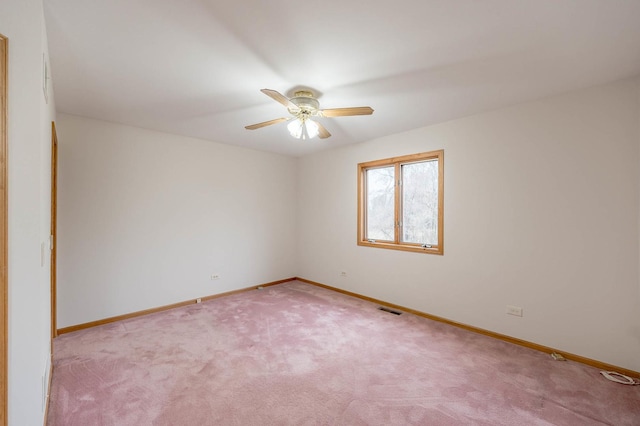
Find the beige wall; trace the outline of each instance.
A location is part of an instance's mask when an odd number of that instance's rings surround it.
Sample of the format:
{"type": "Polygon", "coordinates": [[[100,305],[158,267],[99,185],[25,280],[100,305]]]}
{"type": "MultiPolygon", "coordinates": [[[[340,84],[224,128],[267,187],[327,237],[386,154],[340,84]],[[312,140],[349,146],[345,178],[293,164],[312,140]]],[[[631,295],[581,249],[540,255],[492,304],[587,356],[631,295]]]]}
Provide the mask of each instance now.
{"type": "Polygon", "coordinates": [[[637,79],[574,92],[424,128],[302,158],[299,163],[298,233],[299,276],[443,317],[631,369],[640,370],[640,298],[638,275],[639,168],[639,83],[637,79]],[[445,255],[436,256],[356,246],[356,165],[360,162],[444,148],[445,155],[445,255]],[[524,307],[523,318],[505,315],[505,305],[524,307]],[[346,279],[339,276],[340,270],[348,272],[346,279]]]}
{"type": "Polygon", "coordinates": [[[59,114],[59,251],[58,274],[58,327],[65,327],[295,276],[295,231],[296,161],[292,158],[69,115],[59,114]],[[211,281],[211,274],[220,274],[220,280],[211,281]]]}
{"type": "Polygon", "coordinates": [[[49,91],[49,103],[45,101],[43,89],[43,56],[48,61],[47,44],[41,0],[3,0],[0,4],[0,30],[9,40],[8,146],[9,240],[8,266],[9,286],[9,398],[8,417],[10,425],[31,426],[42,425],[44,413],[44,385],[48,380],[50,349],[50,253],[48,249],[48,237],[50,230],[50,171],[51,121],[56,117],[52,90],[49,91]]]}

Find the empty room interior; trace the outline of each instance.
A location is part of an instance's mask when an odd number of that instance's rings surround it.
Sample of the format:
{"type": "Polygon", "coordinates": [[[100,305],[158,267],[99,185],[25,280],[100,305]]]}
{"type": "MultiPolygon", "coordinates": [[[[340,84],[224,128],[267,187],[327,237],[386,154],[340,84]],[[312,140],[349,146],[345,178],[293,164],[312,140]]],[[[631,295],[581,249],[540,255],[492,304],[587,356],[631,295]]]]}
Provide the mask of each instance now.
{"type": "Polygon", "coordinates": [[[3,264],[0,425],[355,424],[640,425],[640,159],[640,0],[440,1],[365,2],[328,0],[322,3],[182,1],[3,0],[0,4],[0,143],[3,264]]]}

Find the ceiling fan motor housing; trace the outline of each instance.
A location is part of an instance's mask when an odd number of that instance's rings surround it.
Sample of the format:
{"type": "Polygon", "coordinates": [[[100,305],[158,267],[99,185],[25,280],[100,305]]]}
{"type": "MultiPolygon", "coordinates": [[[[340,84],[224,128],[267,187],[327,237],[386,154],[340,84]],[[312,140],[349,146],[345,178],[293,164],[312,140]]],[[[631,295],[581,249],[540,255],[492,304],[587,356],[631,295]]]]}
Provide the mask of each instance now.
{"type": "Polygon", "coordinates": [[[318,100],[313,97],[313,93],[308,91],[298,91],[294,93],[294,97],[290,99],[290,102],[294,104],[297,108],[289,108],[289,112],[294,116],[303,115],[306,117],[316,115],[319,109],[319,104],[318,100]]]}

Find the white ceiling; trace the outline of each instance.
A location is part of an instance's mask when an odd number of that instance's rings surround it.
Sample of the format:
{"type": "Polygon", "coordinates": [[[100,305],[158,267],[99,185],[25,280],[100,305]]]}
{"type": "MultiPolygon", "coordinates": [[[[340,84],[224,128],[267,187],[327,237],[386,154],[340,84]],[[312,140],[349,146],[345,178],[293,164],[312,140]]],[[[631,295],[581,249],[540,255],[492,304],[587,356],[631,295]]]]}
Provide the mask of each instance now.
{"type": "Polygon", "coordinates": [[[299,157],[323,149],[359,142],[542,97],[640,74],[640,0],[326,0],[311,3],[280,0],[44,0],[50,57],[57,111],[299,157]],[[243,126],[289,115],[284,107],[258,91],[268,87],[289,96],[300,85],[319,91],[321,108],[372,106],[374,115],[320,119],[333,136],[325,140],[299,141],[288,135],[285,122],[249,132],[243,126]]]}

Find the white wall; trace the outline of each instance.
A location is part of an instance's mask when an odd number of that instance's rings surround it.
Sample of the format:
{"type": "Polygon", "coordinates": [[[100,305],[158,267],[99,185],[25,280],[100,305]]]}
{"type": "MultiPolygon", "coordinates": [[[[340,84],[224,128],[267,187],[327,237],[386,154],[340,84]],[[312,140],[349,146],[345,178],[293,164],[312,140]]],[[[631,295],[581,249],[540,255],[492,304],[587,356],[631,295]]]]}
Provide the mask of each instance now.
{"type": "Polygon", "coordinates": [[[436,125],[302,158],[299,164],[298,234],[299,276],[478,327],[640,371],[640,299],[638,269],[639,202],[640,84],[637,79],[584,90],[436,125]],[[356,246],[356,165],[360,162],[439,149],[445,148],[445,255],[437,256],[356,246]],[[524,318],[504,314],[506,304],[524,307],[524,318]],[[348,278],[339,277],[339,271],[347,271],[348,278]]]}
{"type": "Polygon", "coordinates": [[[9,286],[9,425],[41,425],[43,421],[43,380],[47,382],[50,348],[50,330],[49,251],[45,251],[45,262],[41,264],[41,245],[47,241],[50,230],[50,174],[51,122],[55,115],[53,93],[49,94],[49,104],[45,102],[43,91],[43,53],[48,57],[41,0],[3,0],[0,4],[0,30],[9,40],[9,72],[8,117],[9,161],[9,260],[8,264],[9,286]]]}
{"type": "Polygon", "coordinates": [[[74,325],[295,276],[295,231],[296,159],[216,143],[67,115],[59,114],[57,124],[59,140],[59,213],[58,328],[74,325]],[[214,272],[222,277],[216,281],[209,279],[214,272]]]}

